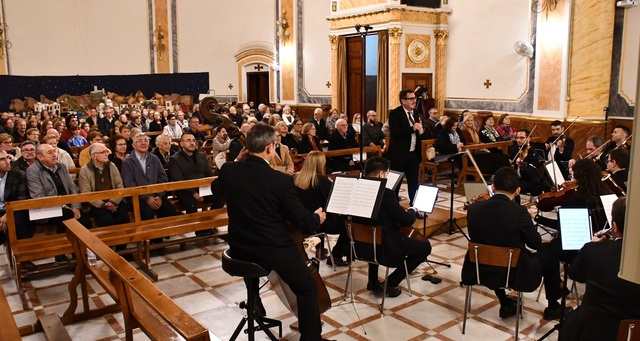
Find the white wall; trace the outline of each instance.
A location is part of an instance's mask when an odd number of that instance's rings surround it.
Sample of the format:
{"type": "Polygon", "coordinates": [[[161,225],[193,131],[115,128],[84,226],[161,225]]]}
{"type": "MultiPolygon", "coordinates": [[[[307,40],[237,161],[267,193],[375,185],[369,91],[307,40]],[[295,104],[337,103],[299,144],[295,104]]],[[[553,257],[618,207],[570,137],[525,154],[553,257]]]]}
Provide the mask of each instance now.
{"type": "Polygon", "coordinates": [[[150,72],[147,1],[111,0],[109,2],[97,1],[65,0],[48,1],[30,0],[5,0],[7,30],[12,46],[10,50],[11,74],[16,75],[94,75],[145,74],[150,72]]]}
{"type": "Polygon", "coordinates": [[[530,8],[528,0],[482,0],[457,0],[448,2],[453,12],[449,19],[449,34],[447,52],[447,83],[446,98],[492,100],[516,100],[526,91],[528,59],[517,54],[512,47],[517,40],[530,41],[530,8]],[[487,78],[493,83],[488,90],[483,84],[487,78]]]}
{"type": "Polygon", "coordinates": [[[191,0],[191,1],[177,1],[177,8],[179,68],[179,72],[210,72],[210,87],[215,90],[216,96],[234,96],[238,94],[238,74],[235,57],[241,46],[254,42],[273,45],[275,34],[274,30],[275,6],[273,1],[261,1],[241,0],[227,1],[191,0]],[[233,84],[234,89],[229,89],[228,84],[233,84]]]}
{"type": "Polygon", "coordinates": [[[640,24],[640,7],[632,7],[625,10],[625,15],[623,37],[623,45],[621,67],[620,92],[631,105],[635,105],[636,100],[635,96],[638,81],[637,77],[638,73],[638,61],[640,54],[640,24]]]}
{"type": "Polygon", "coordinates": [[[326,82],[331,80],[331,54],[330,43],[328,38],[329,32],[329,22],[325,19],[330,13],[330,1],[305,1],[303,7],[303,35],[304,33],[303,53],[302,57],[304,61],[304,86],[310,95],[319,96],[331,96],[331,89],[326,87],[326,82]]]}

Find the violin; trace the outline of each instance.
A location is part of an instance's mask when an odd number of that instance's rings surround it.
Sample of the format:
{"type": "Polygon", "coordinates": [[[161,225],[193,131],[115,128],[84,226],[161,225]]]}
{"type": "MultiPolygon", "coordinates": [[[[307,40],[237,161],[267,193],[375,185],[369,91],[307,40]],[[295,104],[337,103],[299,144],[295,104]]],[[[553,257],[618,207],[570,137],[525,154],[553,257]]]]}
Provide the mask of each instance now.
{"type": "Polygon", "coordinates": [[[475,203],[489,200],[491,197],[492,196],[488,193],[484,193],[475,196],[471,199],[469,203],[464,203],[463,206],[463,210],[467,210],[469,206],[475,203]]]}
{"type": "Polygon", "coordinates": [[[549,192],[543,193],[538,196],[535,200],[535,204],[539,210],[544,212],[548,212],[552,211],[555,207],[563,205],[568,199],[574,195],[578,187],[577,182],[564,182],[558,190],[554,188],[549,192]]]}

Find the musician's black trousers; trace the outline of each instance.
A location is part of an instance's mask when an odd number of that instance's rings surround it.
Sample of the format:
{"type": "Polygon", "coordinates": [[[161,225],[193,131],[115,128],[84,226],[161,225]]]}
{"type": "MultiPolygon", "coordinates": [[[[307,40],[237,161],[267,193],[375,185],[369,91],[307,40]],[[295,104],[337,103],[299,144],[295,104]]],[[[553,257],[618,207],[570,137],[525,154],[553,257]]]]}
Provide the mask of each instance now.
{"type": "MultiPolygon", "coordinates": [[[[421,263],[425,261],[427,257],[431,252],[432,248],[428,241],[405,237],[402,240],[402,246],[406,253],[407,272],[411,274],[421,263]]],[[[388,287],[397,287],[406,277],[404,266],[401,262],[392,273],[387,277],[388,287]]],[[[373,264],[369,264],[368,279],[370,283],[373,282],[378,281],[378,265],[373,264]]]]}
{"type": "MultiPolygon", "coordinates": [[[[321,329],[322,331],[318,301],[318,292],[316,283],[312,274],[302,260],[298,259],[292,263],[279,266],[271,269],[277,272],[284,282],[287,283],[297,298],[299,328],[301,341],[317,341],[321,340],[321,329]]],[[[245,278],[245,282],[250,281],[254,281],[253,288],[255,288],[254,297],[259,297],[259,278],[245,278]]]]}

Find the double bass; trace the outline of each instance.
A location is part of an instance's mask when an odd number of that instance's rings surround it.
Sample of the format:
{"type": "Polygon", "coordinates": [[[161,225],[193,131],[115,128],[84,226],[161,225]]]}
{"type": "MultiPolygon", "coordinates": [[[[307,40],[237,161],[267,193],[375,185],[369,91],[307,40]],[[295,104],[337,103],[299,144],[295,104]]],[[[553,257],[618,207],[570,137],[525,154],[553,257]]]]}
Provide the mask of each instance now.
{"type": "Polygon", "coordinates": [[[217,100],[213,97],[206,97],[201,100],[199,110],[204,119],[212,123],[214,127],[223,126],[226,130],[230,137],[234,138],[243,135],[241,131],[238,126],[227,117],[221,115],[216,112],[219,108],[219,104],[217,100]]]}

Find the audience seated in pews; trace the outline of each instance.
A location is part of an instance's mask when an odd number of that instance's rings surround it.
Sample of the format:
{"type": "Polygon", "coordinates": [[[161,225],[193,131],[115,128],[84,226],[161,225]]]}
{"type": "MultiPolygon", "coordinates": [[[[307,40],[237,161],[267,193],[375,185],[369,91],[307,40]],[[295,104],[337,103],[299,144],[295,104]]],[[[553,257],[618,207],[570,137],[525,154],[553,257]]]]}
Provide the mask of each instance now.
{"type": "Polygon", "coordinates": [[[67,144],[71,147],[80,147],[84,146],[88,143],[85,137],[84,138],[80,132],[80,131],[84,131],[78,126],[73,126],[70,128],[72,135],[67,141],[67,144]]]}
{"type": "MultiPolygon", "coordinates": [[[[182,149],[171,157],[168,163],[168,174],[171,181],[177,181],[197,179],[207,177],[211,177],[214,175],[206,156],[198,150],[198,146],[194,136],[188,133],[182,135],[180,143],[182,149]]],[[[204,201],[213,204],[213,196],[201,196],[198,188],[190,188],[192,189],[180,190],[175,192],[180,203],[184,208],[187,213],[195,213],[198,209],[198,203],[204,201]]],[[[196,231],[196,236],[203,236],[213,234],[213,229],[196,231]]]]}
{"type": "Polygon", "coordinates": [[[167,135],[171,138],[180,138],[182,135],[183,131],[181,126],[177,124],[177,119],[175,115],[170,113],[167,117],[167,123],[165,127],[164,125],[163,131],[163,135],[167,135]]]}
{"type": "Polygon", "coordinates": [[[122,170],[122,163],[126,157],[130,154],[127,150],[127,143],[125,139],[119,134],[115,134],[109,141],[109,145],[111,152],[109,155],[109,160],[115,165],[119,172],[123,171],[122,170]]]}
{"type": "Polygon", "coordinates": [[[59,162],[60,162],[66,165],[68,169],[72,169],[76,168],[76,166],[72,156],[66,151],[62,149],[57,146],[57,139],[55,135],[47,135],[42,139],[42,143],[46,143],[52,146],[57,149],[59,162]]]}
{"type": "MultiPolygon", "coordinates": [[[[107,140],[110,135],[112,130],[115,129],[115,122],[116,120],[114,116],[115,114],[115,109],[112,107],[107,107],[104,111],[104,117],[100,118],[98,125],[99,125],[99,130],[103,137],[107,137],[104,139],[107,140]]],[[[90,138],[87,139],[91,142],[90,138]]]]}
{"type": "MultiPolygon", "coordinates": [[[[122,176],[125,187],[132,187],[153,184],[164,183],[168,181],[167,175],[158,157],[148,151],[150,140],[144,133],[139,133],[133,138],[134,152],[125,158],[122,165],[122,176]]],[[[156,213],[160,217],[174,216],[178,214],[174,206],[168,201],[166,191],[152,194],[140,196],[140,205],[141,219],[146,220],[153,219],[156,213]]]]}
{"type": "Polygon", "coordinates": [[[36,157],[36,145],[31,141],[25,141],[20,144],[20,157],[14,160],[11,165],[11,169],[18,169],[26,173],[28,167],[35,163],[36,157]]]}
{"type": "MultiPolygon", "coordinates": [[[[104,138],[101,132],[97,131],[94,131],[89,134],[88,139],[89,145],[91,145],[95,143],[105,143],[104,138]]],[[[79,162],[80,168],[90,162],[91,158],[89,154],[89,149],[87,145],[80,153],[79,156],[79,162]]]]}
{"type": "Polygon", "coordinates": [[[132,131],[130,127],[128,126],[121,126],[119,130],[119,133],[125,141],[127,145],[126,151],[127,155],[133,151],[133,142],[131,138],[132,131]]]}
{"type": "Polygon", "coordinates": [[[214,162],[217,168],[220,169],[227,159],[227,154],[229,151],[230,146],[232,142],[227,133],[226,128],[222,126],[218,126],[215,130],[217,135],[212,139],[212,155],[214,159],[214,162]]]}
{"type": "Polygon", "coordinates": [[[317,135],[317,129],[314,123],[307,123],[303,126],[302,133],[302,137],[301,141],[299,145],[298,153],[301,154],[308,153],[312,151],[322,151],[320,144],[320,139],[317,135]]]}
{"type": "Polygon", "coordinates": [[[27,139],[26,140],[34,142],[36,145],[37,146],[40,142],[40,133],[38,129],[36,128],[29,128],[26,133],[27,137],[27,139]]]}
{"type": "Polygon", "coordinates": [[[168,136],[163,134],[157,136],[155,140],[155,144],[156,148],[153,150],[152,154],[156,156],[159,160],[162,166],[166,170],[167,168],[167,163],[171,156],[175,154],[175,152],[172,148],[171,143],[171,138],[168,136]]]}
{"type": "MultiPolygon", "coordinates": [[[[294,165],[291,157],[289,148],[280,141],[282,141],[282,137],[279,133],[276,137],[275,149],[275,153],[274,158],[270,160],[270,166],[275,169],[279,171],[283,172],[289,175],[294,175],[294,165]]],[[[277,124],[282,125],[286,128],[286,124],[282,121],[277,124]]]]}
{"type": "MultiPolygon", "coordinates": [[[[7,220],[5,208],[5,202],[20,200],[24,200],[29,198],[25,173],[18,168],[12,169],[10,165],[9,155],[4,150],[0,149],[0,191],[2,194],[0,197],[0,244],[3,244],[5,239],[5,232],[7,228],[7,220]]],[[[19,211],[14,213],[14,217],[16,229],[16,234],[18,239],[23,239],[32,237],[34,233],[35,228],[29,218],[27,211],[19,211]]]]}
{"type": "Polygon", "coordinates": [[[20,148],[18,147],[13,147],[13,140],[10,134],[4,133],[0,133],[0,149],[4,150],[10,157],[11,161],[12,161],[20,157],[20,148]]]}
{"type": "MultiPolygon", "coordinates": [[[[60,137],[60,141],[61,141],[68,144],[69,139],[70,139],[74,136],[72,128],[75,127],[79,127],[79,121],[76,115],[74,114],[70,114],[69,112],[65,118],[65,130],[61,133],[60,137]]],[[[82,137],[86,139],[88,137],[86,133],[87,132],[81,131],[79,133],[82,137]]]]}
{"type": "Polygon", "coordinates": [[[63,150],[72,155],[72,153],[70,147],[65,143],[61,141],[60,140],[60,133],[57,129],[53,128],[49,128],[51,129],[46,130],[46,135],[51,135],[55,136],[57,141],[56,145],[58,148],[63,150]]]}
{"type": "Polygon", "coordinates": [[[199,127],[200,125],[198,117],[194,116],[191,116],[188,121],[188,125],[185,129],[185,133],[188,133],[193,135],[196,140],[197,140],[199,145],[201,145],[206,141],[206,137],[203,132],[199,131],[199,127]]]}
{"type": "MultiPolygon", "coordinates": [[[[317,132],[316,131],[316,136],[321,140],[327,140],[329,136],[329,132],[327,129],[327,124],[323,116],[323,110],[320,108],[315,108],[312,119],[309,119],[308,123],[312,123],[315,127],[317,132]]],[[[306,135],[303,127],[303,136],[306,135]]]]}
{"type": "MultiPolygon", "coordinates": [[[[78,177],[78,184],[80,193],[93,192],[114,189],[124,188],[122,178],[118,169],[108,158],[109,151],[105,145],[101,143],[94,143],[88,148],[92,160],[80,169],[78,177]]],[[[130,222],[126,201],[121,197],[116,197],[105,200],[99,200],[83,203],[83,210],[89,213],[94,219],[97,226],[108,226],[130,222]]]]}
{"type": "Polygon", "coordinates": [[[467,112],[463,114],[462,121],[461,120],[462,126],[460,129],[465,139],[467,145],[472,144],[478,144],[482,143],[478,132],[475,127],[474,122],[474,116],[471,112],[467,111],[467,112]]]}
{"type": "MultiPolygon", "coordinates": [[[[359,147],[359,145],[355,138],[355,133],[348,129],[349,125],[345,119],[338,119],[335,124],[335,130],[329,138],[329,150],[339,150],[359,147]]],[[[339,156],[330,158],[329,163],[330,172],[341,171],[346,171],[353,170],[356,164],[353,160],[353,155],[348,155],[346,156],[339,156]]]]}
{"type": "Polygon", "coordinates": [[[385,136],[382,130],[382,123],[380,123],[377,113],[373,110],[369,110],[367,113],[367,118],[362,127],[361,140],[364,146],[381,146],[384,154],[387,147],[384,143],[385,136]]]}
{"type": "Polygon", "coordinates": [[[509,114],[505,113],[500,116],[498,120],[498,124],[496,128],[502,140],[510,140],[514,138],[515,136],[515,130],[511,127],[510,122],[510,118],[509,114]]]}

